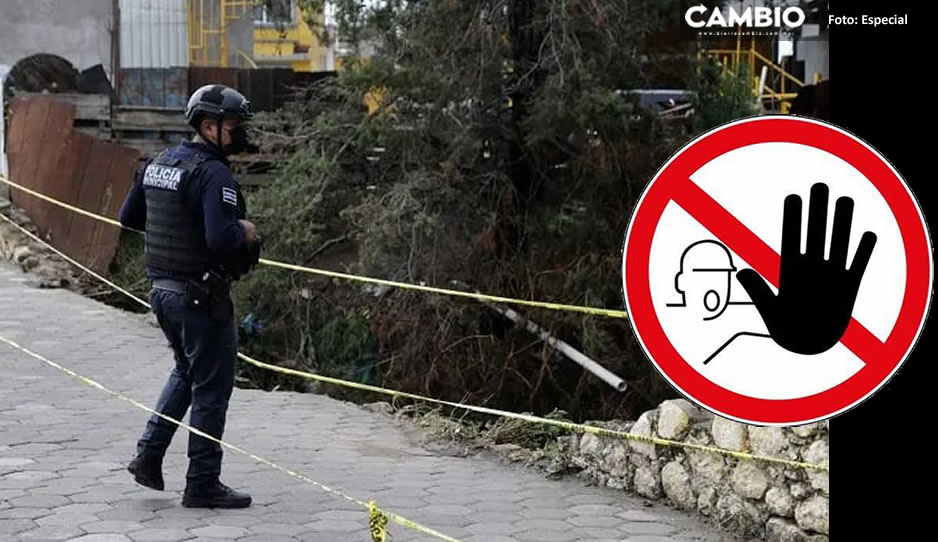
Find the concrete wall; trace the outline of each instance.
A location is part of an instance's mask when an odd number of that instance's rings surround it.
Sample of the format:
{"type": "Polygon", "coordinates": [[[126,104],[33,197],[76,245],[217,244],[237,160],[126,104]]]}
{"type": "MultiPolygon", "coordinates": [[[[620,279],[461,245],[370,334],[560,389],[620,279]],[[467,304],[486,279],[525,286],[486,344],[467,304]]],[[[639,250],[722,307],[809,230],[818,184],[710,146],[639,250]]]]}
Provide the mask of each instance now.
{"type": "Polygon", "coordinates": [[[113,74],[111,58],[112,0],[0,0],[0,64],[15,65],[19,60],[37,53],[46,53],[58,55],[71,62],[76,69],[82,70],[100,63],[110,78],[113,74]]]}

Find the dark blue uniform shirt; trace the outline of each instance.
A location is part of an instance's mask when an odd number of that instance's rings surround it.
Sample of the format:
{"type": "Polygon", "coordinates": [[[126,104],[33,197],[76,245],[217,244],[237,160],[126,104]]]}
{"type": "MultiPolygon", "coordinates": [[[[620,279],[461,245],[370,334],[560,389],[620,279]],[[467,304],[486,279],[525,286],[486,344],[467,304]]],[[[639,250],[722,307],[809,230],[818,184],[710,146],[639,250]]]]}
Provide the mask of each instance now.
{"type": "MultiPolygon", "coordinates": [[[[222,188],[238,189],[227,159],[211,146],[202,143],[182,141],[180,145],[169,150],[169,158],[185,160],[193,156],[195,150],[209,154],[214,158],[203,161],[187,182],[185,198],[189,208],[200,214],[204,224],[207,246],[215,258],[222,259],[243,247],[245,240],[245,232],[239,221],[239,210],[237,205],[232,205],[229,198],[224,197],[222,188]]],[[[120,211],[121,225],[143,231],[146,225],[146,200],[142,183],[142,169],[136,176],[132,187],[120,211]]],[[[190,277],[147,269],[150,280],[161,278],[187,281],[190,277]]]]}

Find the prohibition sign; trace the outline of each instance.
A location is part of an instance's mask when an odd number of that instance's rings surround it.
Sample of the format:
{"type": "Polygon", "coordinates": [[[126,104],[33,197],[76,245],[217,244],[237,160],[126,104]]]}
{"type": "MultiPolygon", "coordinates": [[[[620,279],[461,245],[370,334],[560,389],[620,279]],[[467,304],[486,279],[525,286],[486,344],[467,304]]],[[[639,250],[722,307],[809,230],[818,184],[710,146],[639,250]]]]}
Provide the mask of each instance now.
{"type": "MultiPolygon", "coordinates": [[[[911,352],[923,328],[930,301],[933,276],[931,243],[919,204],[893,166],[873,148],[850,133],[821,121],[791,116],[761,116],[731,122],[693,140],[664,164],[643,192],[628,227],[623,254],[623,288],[630,321],[641,346],[658,371],[684,396],[719,415],[750,424],[788,426],[820,421],[850,409],[872,395],[892,377],[911,352]],[[761,326],[762,333],[740,333],[747,345],[731,356],[728,342],[706,360],[687,355],[689,346],[707,333],[702,330],[731,305],[753,305],[753,301],[730,301],[734,293],[727,283],[726,300],[708,292],[701,304],[718,313],[693,326],[671,324],[673,314],[687,303],[664,303],[663,284],[674,285],[669,295],[684,297],[681,275],[694,271],[720,271],[732,281],[737,269],[751,268],[778,292],[783,198],[778,193],[798,194],[805,202],[804,221],[809,220],[807,183],[829,183],[832,208],[835,195],[856,201],[853,231],[847,230],[853,249],[846,263],[859,261],[857,245],[864,230],[873,229],[878,238],[856,296],[856,305],[837,343],[823,354],[809,355],[788,350],[769,334],[754,308],[747,306],[748,322],[761,326]],[[690,244],[681,254],[674,239],[677,230],[697,232],[701,240],[690,244]],[[723,365],[746,374],[736,377],[708,369],[723,363],[716,354],[732,360],[723,365]],[[660,253],[672,259],[678,275],[664,276],[660,253]],[[719,266],[688,263],[692,257],[724,262],[719,266]],[[713,181],[714,171],[738,178],[732,182],[713,181]],[[762,357],[782,364],[761,366],[762,357]],[[771,222],[778,225],[768,230],[760,224],[771,222]],[[734,205],[720,204],[736,197],[734,205]],[[687,227],[674,226],[683,220],[687,227]]],[[[821,237],[837,238],[825,216],[821,237]]],[[[811,212],[815,212],[815,190],[811,190],[811,212]]],[[[825,302],[821,291],[816,307],[825,302]]]]}

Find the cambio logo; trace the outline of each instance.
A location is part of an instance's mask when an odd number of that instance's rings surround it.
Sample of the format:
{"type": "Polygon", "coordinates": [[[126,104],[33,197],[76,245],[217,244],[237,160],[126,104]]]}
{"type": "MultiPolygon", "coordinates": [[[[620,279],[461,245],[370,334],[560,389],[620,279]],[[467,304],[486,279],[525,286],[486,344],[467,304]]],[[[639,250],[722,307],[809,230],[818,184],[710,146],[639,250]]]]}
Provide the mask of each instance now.
{"type": "Polygon", "coordinates": [[[707,15],[708,9],[702,5],[689,8],[685,14],[685,20],[688,25],[694,28],[731,27],[737,26],[762,28],[787,26],[789,28],[797,28],[805,22],[806,16],[803,10],[798,7],[781,8],[759,7],[748,7],[740,12],[733,7],[729,7],[726,16],[716,7],[707,15]]]}

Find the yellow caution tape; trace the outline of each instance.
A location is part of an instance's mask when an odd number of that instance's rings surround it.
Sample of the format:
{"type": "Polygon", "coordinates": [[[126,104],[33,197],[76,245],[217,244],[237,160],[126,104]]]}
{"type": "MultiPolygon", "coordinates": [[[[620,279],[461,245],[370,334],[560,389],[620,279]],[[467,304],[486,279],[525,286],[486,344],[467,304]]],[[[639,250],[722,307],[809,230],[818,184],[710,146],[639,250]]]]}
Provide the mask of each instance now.
{"type": "MultiPolygon", "coordinates": [[[[565,304],[525,300],[463,291],[381,279],[320,269],[264,259],[260,259],[260,264],[317,275],[388,286],[398,288],[458,297],[470,298],[478,300],[535,307],[554,310],[584,313],[622,319],[627,319],[628,315],[625,311],[565,304]]],[[[139,233],[144,232],[123,226],[117,221],[60,201],[56,199],[18,184],[0,175],[0,181],[26,193],[58,206],[94,219],[125,229],[139,233]]]]}
{"type": "Polygon", "coordinates": [[[85,210],[67,203],[62,202],[54,198],[28,188],[0,175],[0,181],[21,191],[48,202],[93,219],[101,221],[118,227],[140,232],[131,228],[127,228],[121,225],[119,221],[85,210]]]}
{"type": "Polygon", "coordinates": [[[320,483],[302,474],[281,466],[263,457],[245,450],[237,446],[212,436],[186,423],[158,412],[122,393],[109,389],[95,380],[80,374],[22,346],[15,342],[0,335],[0,341],[73,377],[86,384],[127,402],[153,415],[157,416],[186,430],[191,433],[209,440],[299,480],[316,486],[324,491],[365,508],[369,513],[369,528],[374,540],[386,541],[386,523],[390,520],[402,526],[448,542],[460,542],[457,540],[406,518],[380,509],[373,500],[368,503],[347,495],[340,491],[320,483]]]}
{"type": "MultiPolygon", "coordinates": [[[[814,464],[782,458],[764,456],[703,445],[640,435],[598,427],[489,408],[441,400],[401,391],[348,381],[299,370],[286,368],[266,363],[239,352],[238,357],[254,366],[282,374],[300,377],[326,383],[395,397],[404,398],[495,416],[521,420],[528,422],[555,426],[572,432],[585,433],[618,438],[668,447],[674,447],[727,456],[738,459],[758,461],[798,468],[829,472],[829,465],[814,464]]],[[[73,259],[65,255],[44,241],[0,214],[5,219],[35,240],[60,254],[70,262],[95,277],[113,286],[113,284],[73,259]]],[[[121,292],[149,308],[149,304],[123,289],[115,286],[121,292]]]]}
{"type": "Polygon", "coordinates": [[[386,527],[388,519],[386,515],[382,514],[375,501],[371,500],[369,503],[369,526],[373,542],[387,542],[387,536],[386,527]]]}
{"type": "Polygon", "coordinates": [[[384,285],[404,289],[414,290],[458,297],[462,297],[499,303],[514,304],[563,311],[579,312],[617,318],[628,318],[627,312],[608,309],[524,300],[463,291],[399,282],[325,270],[295,265],[261,258],[260,263],[269,266],[348,280],[384,285]]]}

